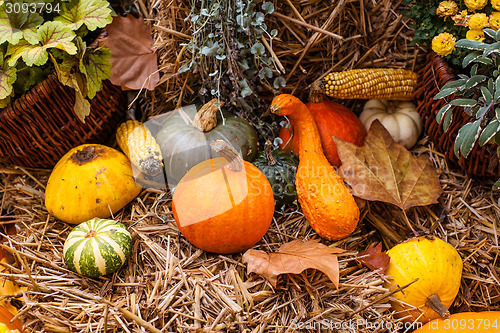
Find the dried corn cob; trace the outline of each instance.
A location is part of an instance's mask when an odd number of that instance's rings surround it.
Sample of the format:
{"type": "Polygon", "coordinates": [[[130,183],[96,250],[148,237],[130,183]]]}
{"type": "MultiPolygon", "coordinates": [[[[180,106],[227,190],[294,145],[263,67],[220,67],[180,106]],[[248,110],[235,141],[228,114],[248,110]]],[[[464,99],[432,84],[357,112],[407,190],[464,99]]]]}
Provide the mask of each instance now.
{"type": "Polygon", "coordinates": [[[368,68],[366,69],[356,69],[339,72],[333,72],[328,74],[323,78],[313,83],[310,93],[310,97],[311,101],[317,101],[319,96],[323,94],[333,98],[346,99],[368,99],[391,100],[410,100],[417,82],[418,75],[414,72],[402,69],[380,68],[368,68]]]}
{"type": "Polygon", "coordinates": [[[128,120],[120,125],[116,133],[117,142],[121,149],[128,157],[133,165],[137,166],[139,170],[148,175],[155,176],[162,172],[162,156],[160,148],[149,130],[144,125],[144,124],[136,120],[128,120]]]}

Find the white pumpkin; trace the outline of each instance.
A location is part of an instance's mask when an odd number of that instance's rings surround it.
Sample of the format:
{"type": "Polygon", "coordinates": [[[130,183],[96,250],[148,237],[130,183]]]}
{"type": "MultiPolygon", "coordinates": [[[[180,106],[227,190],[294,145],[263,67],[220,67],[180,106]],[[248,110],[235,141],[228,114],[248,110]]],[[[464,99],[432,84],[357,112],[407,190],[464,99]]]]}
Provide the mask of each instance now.
{"type": "Polygon", "coordinates": [[[396,142],[408,149],[412,148],[416,143],[423,129],[423,123],[419,114],[416,110],[416,106],[411,102],[403,101],[369,100],[365,105],[362,112],[359,117],[368,132],[373,120],[374,122],[377,118],[388,131],[396,142]]]}

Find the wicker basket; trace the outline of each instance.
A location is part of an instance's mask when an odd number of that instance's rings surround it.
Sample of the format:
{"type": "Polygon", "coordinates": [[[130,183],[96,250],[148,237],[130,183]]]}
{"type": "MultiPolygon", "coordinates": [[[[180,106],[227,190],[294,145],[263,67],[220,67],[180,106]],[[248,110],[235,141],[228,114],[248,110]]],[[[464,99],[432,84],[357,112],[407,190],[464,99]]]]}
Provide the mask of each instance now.
{"type": "Polygon", "coordinates": [[[434,53],[429,53],[427,56],[426,66],[419,71],[419,80],[417,88],[413,97],[417,106],[417,110],[422,117],[426,131],[438,150],[444,154],[449,161],[460,166],[470,177],[496,179],[500,177],[500,167],[495,145],[486,145],[482,147],[476,144],[467,159],[456,157],[453,150],[455,139],[460,128],[466,123],[471,121],[472,117],[464,112],[457,113],[458,109],[454,112],[454,118],[450,127],[445,134],[441,125],[437,123],[436,116],[441,107],[445,104],[445,100],[434,100],[433,97],[438,93],[440,88],[449,81],[456,79],[456,74],[446,61],[434,53]]]}
{"type": "Polygon", "coordinates": [[[103,89],[90,101],[91,107],[90,115],[85,118],[84,124],[73,114],[73,108],[75,101],[75,94],[72,89],[62,85],[53,74],[40,83],[0,112],[0,160],[6,163],[28,167],[41,168],[52,168],[69,149],[84,143],[103,143],[107,141],[121,120],[126,108],[126,100],[120,88],[113,85],[108,81],[103,82],[103,89]]]}

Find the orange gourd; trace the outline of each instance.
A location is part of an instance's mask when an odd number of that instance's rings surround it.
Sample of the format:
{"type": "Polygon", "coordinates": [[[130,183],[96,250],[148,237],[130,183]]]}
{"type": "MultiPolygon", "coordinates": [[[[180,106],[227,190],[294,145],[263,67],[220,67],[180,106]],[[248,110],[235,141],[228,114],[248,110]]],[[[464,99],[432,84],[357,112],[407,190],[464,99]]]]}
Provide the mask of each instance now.
{"type": "MultiPolygon", "coordinates": [[[[367,133],[363,125],[357,116],[345,106],[326,99],[320,102],[310,102],[305,104],[313,116],[318,128],[324,153],[331,165],[339,167],[341,163],[333,137],[337,137],[343,140],[357,145],[362,146],[367,133]]],[[[293,121],[289,127],[281,127],[279,137],[283,140],[279,147],[285,151],[290,151],[298,155],[298,135],[293,135],[293,121]]]]}
{"type": "Polygon", "coordinates": [[[174,218],[180,231],[189,242],[204,251],[222,254],[236,253],[244,251],[256,244],[266,233],[272,221],[275,206],[272,188],[266,176],[254,165],[244,160],[230,144],[222,140],[216,140],[211,145],[212,149],[223,157],[216,158],[204,161],[196,165],[180,180],[173,194],[173,203],[172,207],[174,218]]]}
{"type": "Polygon", "coordinates": [[[288,116],[294,124],[299,138],[299,165],[296,177],[296,184],[299,202],[304,214],[311,226],[320,236],[330,240],[338,240],[346,237],[356,228],[360,213],[352,195],[325,156],[322,149],[320,137],[316,123],[311,113],[304,103],[292,95],[282,94],[274,98],[270,107],[271,112],[278,115],[288,116]]]}
{"type": "Polygon", "coordinates": [[[0,332],[11,333],[23,333],[26,331],[22,330],[22,325],[21,320],[17,319],[12,322],[10,320],[14,319],[14,315],[8,311],[8,310],[1,306],[0,307],[0,332]]]}
{"type": "Polygon", "coordinates": [[[471,312],[457,313],[452,315],[447,319],[437,319],[429,322],[421,328],[417,329],[412,333],[423,333],[427,332],[432,333],[448,332],[459,333],[500,333],[500,311],[484,311],[482,312],[471,312]]]}

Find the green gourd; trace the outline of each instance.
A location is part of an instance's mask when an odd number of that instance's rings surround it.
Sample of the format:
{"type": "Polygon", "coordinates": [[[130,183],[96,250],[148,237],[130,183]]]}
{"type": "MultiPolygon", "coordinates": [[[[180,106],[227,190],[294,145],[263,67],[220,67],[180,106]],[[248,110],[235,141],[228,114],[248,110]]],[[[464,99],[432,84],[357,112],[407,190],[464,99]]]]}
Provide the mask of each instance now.
{"type": "Polygon", "coordinates": [[[257,153],[258,136],[255,130],[247,120],[230,113],[221,108],[222,104],[215,99],[199,108],[193,106],[181,108],[166,115],[159,120],[163,124],[155,138],[161,149],[165,169],[169,185],[175,185],[193,167],[203,161],[218,157],[210,148],[210,142],[220,139],[230,143],[241,155],[243,159],[250,162],[254,160],[257,153]]]}
{"type": "Polygon", "coordinates": [[[272,144],[270,140],[267,140],[263,151],[261,151],[253,163],[256,166],[261,170],[269,181],[273,190],[275,201],[277,206],[280,206],[291,203],[297,198],[297,193],[295,183],[295,178],[299,162],[298,157],[296,155],[278,150],[272,150],[272,144]]]}

